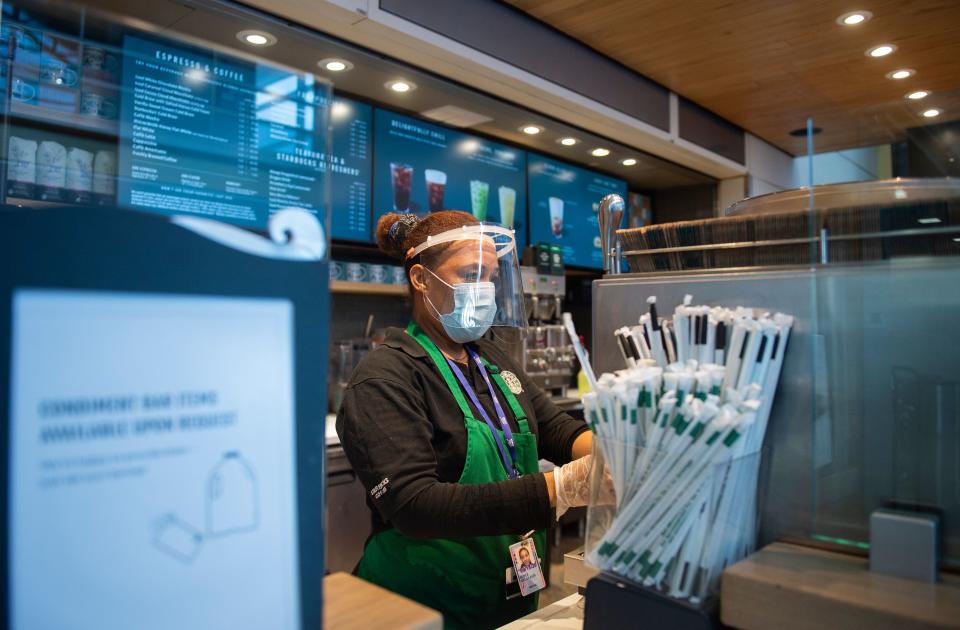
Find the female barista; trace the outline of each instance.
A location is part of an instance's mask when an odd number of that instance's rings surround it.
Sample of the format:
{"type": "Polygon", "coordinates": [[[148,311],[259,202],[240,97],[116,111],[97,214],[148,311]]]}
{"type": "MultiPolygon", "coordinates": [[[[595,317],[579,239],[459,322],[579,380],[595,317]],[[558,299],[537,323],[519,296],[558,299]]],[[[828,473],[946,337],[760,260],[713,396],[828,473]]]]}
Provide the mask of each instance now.
{"type": "Polygon", "coordinates": [[[349,460],[367,490],[375,526],[357,570],[359,576],[442,612],[447,628],[478,628],[499,626],[536,609],[536,595],[506,599],[505,575],[512,562],[508,548],[531,530],[542,558],[546,527],[554,514],[586,502],[591,434],[583,423],[560,411],[525,375],[496,342],[480,338],[493,326],[522,328],[526,326],[515,242],[511,230],[481,222],[463,211],[441,211],[419,219],[412,215],[391,214],[379,219],[377,238],[382,251],[403,260],[412,289],[412,318],[407,328],[390,330],[382,346],[362,360],[345,392],[336,427],[349,460]],[[548,459],[561,466],[545,475],[538,472],[538,459],[548,459]]]}

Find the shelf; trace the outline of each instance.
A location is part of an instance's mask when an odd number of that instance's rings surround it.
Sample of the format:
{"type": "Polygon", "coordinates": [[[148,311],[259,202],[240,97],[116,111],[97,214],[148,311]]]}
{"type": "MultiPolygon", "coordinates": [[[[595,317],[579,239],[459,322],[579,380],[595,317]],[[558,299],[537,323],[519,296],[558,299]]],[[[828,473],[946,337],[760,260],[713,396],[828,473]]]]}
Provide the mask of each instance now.
{"type": "Polygon", "coordinates": [[[75,133],[79,131],[116,141],[119,131],[119,124],[117,120],[100,119],[75,113],[57,112],[48,111],[39,106],[25,105],[15,102],[11,102],[9,112],[13,118],[31,122],[54,126],[75,133]]]}
{"type": "Polygon", "coordinates": [[[6,204],[20,207],[37,208],[56,208],[73,205],[67,202],[61,201],[56,202],[12,197],[7,197],[5,202],[6,204]]]}
{"type": "Polygon", "coordinates": [[[638,256],[703,251],[781,246],[820,242],[825,235],[827,242],[840,241],[939,235],[960,232],[960,225],[951,225],[932,228],[915,228],[863,233],[831,235],[825,232],[823,236],[800,238],[722,243],[685,246],[640,250],[629,250],[621,253],[625,256],[638,256]]]}
{"type": "Polygon", "coordinates": [[[407,285],[383,284],[334,280],[331,283],[331,292],[337,294],[354,294],[377,295],[402,297],[408,295],[408,289],[407,285]]]}

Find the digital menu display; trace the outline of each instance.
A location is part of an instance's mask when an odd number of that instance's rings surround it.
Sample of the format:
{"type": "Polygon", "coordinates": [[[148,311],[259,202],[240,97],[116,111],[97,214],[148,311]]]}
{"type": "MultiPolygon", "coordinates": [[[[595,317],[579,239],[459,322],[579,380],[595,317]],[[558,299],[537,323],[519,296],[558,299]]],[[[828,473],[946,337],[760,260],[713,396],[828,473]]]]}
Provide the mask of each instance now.
{"type": "Polygon", "coordinates": [[[600,200],[607,194],[615,193],[627,198],[627,182],[531,153],[528,157],[528,180],[530,235],[531,243],[548,242],[562,246],[565,265],[601,269],[603,265],[597,214],[600,200]]]}
{"type": "Polygon", "coordinates": [[[368,242],[372,240],[371,214],[372,118],[372,106],[341,97],[335,97],[330,112],[331,136],[331,207],[332,211],[331,238],[368,242]]]}
{"type": "Polygon", "coordinates": [[[319,213],[323,209],[322,187],[326,160],[327,86],[316,83],[312,75],[245,61],[213,52],[130,34],[124,38],[123,53],[118,196],[119,205],[167,214],[191,214],[251,227],[264,227],[271,213],[291,206],[319,213]]]}
{"type": "Polygon", "coordinates": [[[518,248],[524,247],[527,241],[525,181],[525,151],[377,108],[375,114],[374,221],[390,211],[424,213],[445,209],[455,209],[470,212],[480,220],[498,223],[515,229],[518,248]]]}

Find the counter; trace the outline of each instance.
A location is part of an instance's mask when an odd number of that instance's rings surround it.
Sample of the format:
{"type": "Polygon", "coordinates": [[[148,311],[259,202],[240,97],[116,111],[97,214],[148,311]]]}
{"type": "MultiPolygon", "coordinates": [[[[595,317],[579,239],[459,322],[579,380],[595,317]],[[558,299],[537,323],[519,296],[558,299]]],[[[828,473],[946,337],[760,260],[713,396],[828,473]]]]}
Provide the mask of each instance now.
{"type": "Polygon", "coordinates": [[[552,629],[581,630],[583,626],[584,608],[583,595],[573,594],[502,627],[501,630],[543,630],[552,629]]]}

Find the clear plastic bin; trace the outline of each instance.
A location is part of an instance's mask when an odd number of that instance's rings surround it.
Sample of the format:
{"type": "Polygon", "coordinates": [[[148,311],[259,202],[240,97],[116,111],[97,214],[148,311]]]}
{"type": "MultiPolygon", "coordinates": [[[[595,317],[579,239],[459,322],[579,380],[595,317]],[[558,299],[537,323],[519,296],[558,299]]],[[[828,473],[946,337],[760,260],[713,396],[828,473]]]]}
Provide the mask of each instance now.
{"type": "Polygon", "coordinates": [[[722,457],[697,457],[677,458],[671,465],[668,451],[649,452],[646,448],[603,440],[595,439],[585,546],[585,561],[592,566],[617,578],[699,606],[718,594],[720,577],[724,568],[755,551],[759,528],[759,498],[763,496],[762,450],[744,454],[732,448],[722,457]],[[617,506],[609,500],[609,492],[602,489],[603,466],[625,470],[633,469],[633,481],[625,488],[617,488],[617,506]],[[642,469],[647,471],[645,479],[638,482],[642,469]]]}

